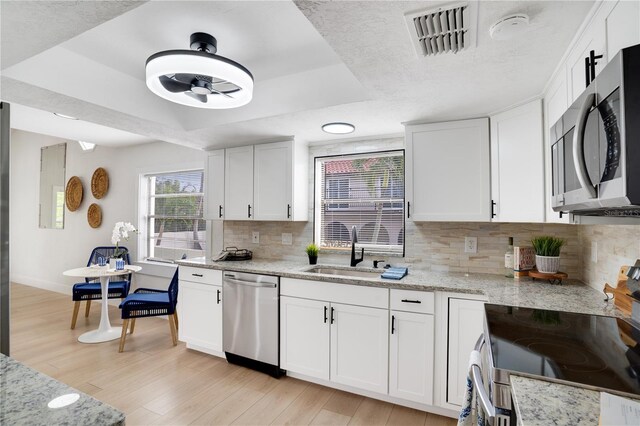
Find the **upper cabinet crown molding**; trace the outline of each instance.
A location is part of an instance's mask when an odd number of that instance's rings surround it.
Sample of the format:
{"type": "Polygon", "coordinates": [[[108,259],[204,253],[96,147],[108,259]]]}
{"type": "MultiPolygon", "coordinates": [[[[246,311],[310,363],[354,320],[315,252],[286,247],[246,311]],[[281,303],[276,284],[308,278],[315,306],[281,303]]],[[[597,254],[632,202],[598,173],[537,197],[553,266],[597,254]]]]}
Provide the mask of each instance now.
{"type": "Polygon", "coordinates": [[[406,210],[407,218],[416,221],[489,221],[491,212],[490,185],[490,168],[489,125],[487,118],[416,125],[406,125],[405,130],[406,154],[405,164],[407,205],[406,210]]]}

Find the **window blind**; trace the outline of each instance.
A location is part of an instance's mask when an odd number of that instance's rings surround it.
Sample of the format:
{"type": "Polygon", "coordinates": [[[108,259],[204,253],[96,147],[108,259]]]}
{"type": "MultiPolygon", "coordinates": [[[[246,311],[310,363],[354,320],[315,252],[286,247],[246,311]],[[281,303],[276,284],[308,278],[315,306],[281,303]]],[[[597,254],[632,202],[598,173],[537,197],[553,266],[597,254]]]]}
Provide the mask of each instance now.
{"type": "Polygon", "coordinates": [[[342,250],[351,248],[351,228],[356,227],[358,239],[358,248],[364,247],[366,251],[384,253],[404,253],[404,155],[403,151],[316,158],[316,204],[315,239],[320,248],[342,250]]]}
{"type": "Polygon", "coordinates": [[[147,257],[152,260],[172,260],[179,259],[184,256],[189,257],[203,256],[205,252],[206,236],[206,223],[203,218],[204,200],[204,170],[191,170],[157,174],[147,175],[148,191],[147,240],[147,257]]]}

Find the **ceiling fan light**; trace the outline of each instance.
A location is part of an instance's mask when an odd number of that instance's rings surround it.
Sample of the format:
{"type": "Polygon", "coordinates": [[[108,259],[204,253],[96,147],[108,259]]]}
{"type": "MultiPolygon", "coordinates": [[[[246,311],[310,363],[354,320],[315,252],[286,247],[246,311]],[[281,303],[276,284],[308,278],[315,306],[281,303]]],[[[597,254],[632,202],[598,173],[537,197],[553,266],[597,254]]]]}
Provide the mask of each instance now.
{"type": "Polygon", "coordinates": [[[327,133],[334,134],[348,134],[354,132],[355,126],[349,123],[341,122],[333,122],[331,123],[327,123],[322,126],[322,130],[327,133]]]}
{"type": "Polygon", "coordinates": [[[254,82],[251,73],[241,65],[233,61],[223,57],[202,52],[182,50],[178,51],[174,50],[156,53],[147,60],[146,69],[146,83],[148,88],[157,95],[172,102],[194,107],[214,109],[224,109],[240,107],[249,103],[252,99],[254,82]],[[208,102],[204,103],[197,99],[181,93],[170,92],[163,87],[160,81],[160,77],[175,74],[190,74],[208,76],[230,82],[241,89],[226,96],[215,93],[206,97],[208,102]]]}

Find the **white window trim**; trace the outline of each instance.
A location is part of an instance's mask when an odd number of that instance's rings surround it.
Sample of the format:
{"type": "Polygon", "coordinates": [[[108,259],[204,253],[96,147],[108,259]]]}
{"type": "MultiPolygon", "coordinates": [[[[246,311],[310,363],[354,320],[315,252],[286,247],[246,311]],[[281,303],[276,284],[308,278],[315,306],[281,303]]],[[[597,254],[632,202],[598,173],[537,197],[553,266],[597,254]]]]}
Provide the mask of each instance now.
{"type": "MultiPolygon", "coordinates": [[[[146,216],[148,213],[148,187],[146,183],[148,175],[170,173],[183,171],[204,170],[205,162],[189,162],[185,163],[173,164],[171,168],[140,168],[137,170],[138,178],[138,190],[136,200],[137,224],[138,233],[137,234],[137,254],[135,263],[141,266],[149,266],[154,265],[160,268],[166,268],[175,269],[175,265],[170,263],[150,260],[148,259],[147,234],[148,229],[147,225],[146,216]]],[[[205,256],[209,256],[210,237],[209,224],[206,220],[207,225],[205,235],[205,243],[207,248],[205,256]]],[[[159,276],[163,276],[166,274],[161,272],[159,276]]],[[[205,187],[207,183],[205,180],[205,187]]]]}

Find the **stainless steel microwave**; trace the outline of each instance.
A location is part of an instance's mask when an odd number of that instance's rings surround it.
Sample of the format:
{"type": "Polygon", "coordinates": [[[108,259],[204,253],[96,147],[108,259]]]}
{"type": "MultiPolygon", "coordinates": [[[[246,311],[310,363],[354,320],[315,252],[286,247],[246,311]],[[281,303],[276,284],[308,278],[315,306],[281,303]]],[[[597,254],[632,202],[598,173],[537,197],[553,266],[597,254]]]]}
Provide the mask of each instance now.
{"type": "Polygon", "coordinates": [[[555,211],[597,216],[640,216],[640,44],[622,50],[611,60],[551,129],[552,197],[552,206],[555,211]]]}

